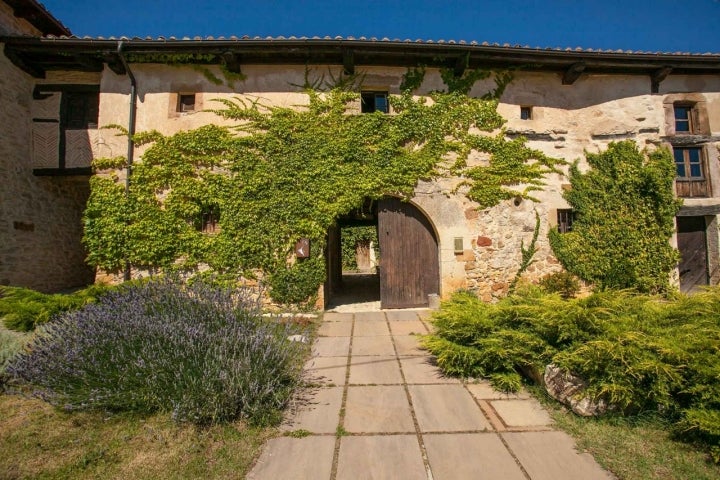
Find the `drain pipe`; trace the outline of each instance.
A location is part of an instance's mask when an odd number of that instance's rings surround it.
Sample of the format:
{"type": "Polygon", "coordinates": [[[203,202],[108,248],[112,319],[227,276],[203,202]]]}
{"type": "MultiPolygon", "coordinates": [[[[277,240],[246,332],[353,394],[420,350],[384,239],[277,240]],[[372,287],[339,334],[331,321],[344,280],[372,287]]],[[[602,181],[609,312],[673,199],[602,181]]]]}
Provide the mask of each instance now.
{"type": "MultiPolygon", "coordinates": [[[[117,54],[130,80],[131,84],[129,106],[128,133],[126,175],[125,192],[126,198],[129,197],[130,184],[130,180],[134,155],[134,144],[133,137],[135,133],[136,119],[136,93],[137,89],[136,80],[122,52],[123,46],[123,41],[118,41],[117,54]]],[[[131,278],[131,266],[129,260],[125,261],[124,280],[128,282],[131,278]]]]}

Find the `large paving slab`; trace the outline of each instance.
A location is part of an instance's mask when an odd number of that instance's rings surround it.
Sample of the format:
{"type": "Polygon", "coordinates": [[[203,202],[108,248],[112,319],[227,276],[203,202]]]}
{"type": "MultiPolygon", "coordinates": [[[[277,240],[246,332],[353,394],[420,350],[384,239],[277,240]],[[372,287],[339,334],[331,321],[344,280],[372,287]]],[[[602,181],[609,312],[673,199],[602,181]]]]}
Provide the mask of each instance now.
{"type": "Polygon", "coordinates": [[[348,322],[352,322],[353,318],[353,314],[351,313],[326,312],[323,316],[323,322],[339,321],[348,322]]]}
{"type": "Polygon", "coordinates": [[[389,322],[390,329],[393,335],[409,335],[420,334],[422,335],[427,334],[427,330],[422,322],[418,320],[410,320],[408,321],[389,322]]]}
{"type": "Polygon", "coordinates": [[[332,385],[345,385],[346,379],[348,356],[341,356],[339,357],[314,357],[306,362],[305,369],[307,382],[315,384],[332,385]]]}
{"type": "Polygon", "coordinates": [[[405,390],[402,386],[361,386],[355,387],[348,387],[345,409],[344,429],[352,433],[375,433],[382,432],[386,433],[415,432],[414,423],[411,414],[410,407],[405,390]]]}
{"type": "Polygon", "coordinates": [[[392,322],[397,321],[414,321],[419,320],[418,311],[406,310],[399,310],[395,311],[390,311],[386,312],[388,320],[392,322]]]}
{"type": "Polygon", "coordinates": [[[354,355],[351,360],[349,384],[402,384],[402,377],[396,356],[356,356],[354,355]]]}
{"type": "Polygon", "coordinates": [[[309,436],[302,438],[281,437],[269,440],[255,466],[248,476],[248,480],[290,480],[329,479],[331,474],[335,444],[335,436],[309,436]]]}
{"type": "Polygon", "coordinates": [[[395,354],[395,352],[391,338],[392,337],[388,335],[383,336],[353,337],[352,356],[359,356],[376,355],[383,356],[391,356],[395,354]]]}
{"type": "Polygon", "coordinates": [[[437,366],[433,365],[429,362],[429,357],[425,356],[421,357],[411,357],[401,358],[401,365],[407,384],[435,384],[439,383],[460,384],[458,379],[447,377],[443,374],[437,366]]]}
{"type": "Polygon", "coordinates": [[[614,478],[601,468],[589,454],[576,452],[574,440],[563,432],[555,431],[548,432],[517,432],[501,434],[512,451],[529,474],[532,480],[609,480],[614,478]]]}
{"type": "Polygon", "coordinates": [[[494,400],[489,402],[508,427],[520,427],[547,426],[553,423],[549,414],[540,404],[536,399],[514,399],[510,400],[494,400]]]}
{"type": "Polygon", "coordinates": [[[345,356],[349,354],[350,337],[318,337],[312,347],[312,352],[313,356],[345,356]]]}
{"type": "Polygon", "coordinates": [[[480,431],[492,428],[489,423],[471,396],[462,385],[409,385],[409,389],[419,427],[422,432],[480,431]]]}
{"type": "Polygon", "coordinates": [[[399,335],[393,337],[397,354],[399,356],[425,356],[429,353],[420,347],[420,337],[415,335],[399,335]]]}
{"type": "Polygon", "coordinates": [[[355,319],[356,323],[360,322],[371,321],[385,321],[386,318],[384,312],[361,312],[355,313],[355,319]]]}
{"type": "Polygon", "coordinates": [[[526,480],[524,474],[498,436],[494,433],[472,433],[470,434],[424,434],[423,438],[434,480],[481,479],[526,480]]]}
{"type": "Polygon", "coordinates": [[[318,330],[318,335],[322,337],[350,337],[352,330],[352,322],[339,321],[337,322],[323,322],[320,326],[318,330]]]}
{"type": "Polygon", "coordinates": [[[498,391],[491,386],[489,382],[485,381],[480,381],[476,383],[468,383],[467,387],[474,397],[479,400],[498,400],[521,399],[527,399],[531,398],[527,392],[523,390],[517,393],[510,393],[510,394],[498,391]]]}
{"type": "MultiPolygon", "coordinates": [[[[423,462],[418,441],[416,435],[391,435],[389,436],[346,436],[341,439],[338,463],[337,480],[424,480],[428,478],[423,462]]],[[[322,477],[307,477],[308,479],[322,477]]]]}
{"type": "Polygon", "coordinates": [[[289,431],[302,429],[314,433],[335,433],[338,425],[343,393],[343,387],[326,387],[309,389],[301,393],[289,409],[288,416],[280,429],[289,431]]]}
{"type": "Polygon", "coordinates": [[[369,321],[357,321],[355,324],[354,337],[368,336],[390,335],[390,331],[388,329],[387,322],[385,321],[367,320],[369,321]]]}

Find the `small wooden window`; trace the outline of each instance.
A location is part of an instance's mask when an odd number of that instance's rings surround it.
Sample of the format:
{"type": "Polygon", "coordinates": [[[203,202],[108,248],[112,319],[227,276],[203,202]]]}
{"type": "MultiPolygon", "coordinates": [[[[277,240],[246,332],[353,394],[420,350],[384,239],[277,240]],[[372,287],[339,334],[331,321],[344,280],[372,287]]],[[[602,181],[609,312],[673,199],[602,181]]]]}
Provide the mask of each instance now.
{"type": "Polygon", "coordinates": [[[361,92],[361,113],[370,113],[378,111],[385,113],[389,113],[388,92],[373,92],[361,92]]]}
{"type": "Polygon", "coordinates": [[[219,225],[220,215],[219,208],[215,206],[210,206],[203,209],[200,215],[197,225],[197,229],[203,233],[218,233],[220,229],[220,223],[219,225]]]}
{"type": "Polygon", "coordinates": [[[190,112],[195,111],[195,94],[178,94],[178,103],[177,112],[190,112]]]}
{"type": "Polygon", "coordinates": [[[694,133],[693,116],[694,110],[692,105],[674,105],[674,113],[675,133],[694,133]]]}
{"type": "Polygon", "coordinates": [[[562,233],[566,233],[572,231],[573,224],[576,214],[574,210],[570,209],[557,209],[557,224],[558,232],[562,233]]]}
{"type": "Polygon", "coordinates": [[[530,106],[521,106],[520,109],[520,118],[523,120],[531,120],[532,118],[532,107],[530,106]]]}
{"type": "Polygon", "coordinates": [[[698,147],[674,147],[674,157],[676,166],[677,180],[695,180],[704,178],[702,155],[702,149],[698,147]]]}

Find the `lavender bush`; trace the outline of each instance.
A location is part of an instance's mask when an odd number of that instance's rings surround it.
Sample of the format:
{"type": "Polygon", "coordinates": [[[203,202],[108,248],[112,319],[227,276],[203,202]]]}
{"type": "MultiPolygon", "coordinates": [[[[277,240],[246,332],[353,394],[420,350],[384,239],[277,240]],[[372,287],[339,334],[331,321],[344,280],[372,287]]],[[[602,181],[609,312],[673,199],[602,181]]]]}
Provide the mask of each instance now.
{"type": "Polygon", "coordinates": [[[106,296],[97,303],[64,315],[41,328],[27,351],[13,358],[6,370],[14,384],[30,386],[34,394],[56,405],[69,409],[95,408],[143,412],[170,411],[176,420],[205,424],[245,418],[254,423],[272,423],[279,418],[278,412],[284,407],[299,380],[304,344],[288,341],[287,336],[298,333],[298,327],[262,318],[257,303],[244,291],[219,290],[200,282],[188,286],[166,280],[133,286],[106,296]]]}

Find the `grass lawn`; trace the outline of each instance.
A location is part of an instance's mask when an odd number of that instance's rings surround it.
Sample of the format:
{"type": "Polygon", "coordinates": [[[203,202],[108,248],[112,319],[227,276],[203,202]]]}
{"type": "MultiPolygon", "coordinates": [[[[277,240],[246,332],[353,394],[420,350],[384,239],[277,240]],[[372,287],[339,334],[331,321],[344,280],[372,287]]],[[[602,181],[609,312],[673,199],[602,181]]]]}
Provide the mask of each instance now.
{"type": "Polygon", "coordinates": [[[659,418],[651,416],[639,417],[629,417],[583,418],[572,413],[550,398],[539,389],[535,388],[534,393],[549,411],[557,427],[567,432],[575,438],[579,449],[591,453],[602,466],[612,472],[621,480],[703,480],[720,479],[720,466],[711,463],[707,453],[688,444],[671,440],[669,433],[670,425],[659,418]]]}
{"type": "Polygon", "coordinates": [[[35,478],[46,479],[233,479],[244,478],[265,441],[277,431],[271,428],[250,428],[239,422],[202,429],[189,424],[176,425],[167,414],[147,417],[125,414],[116,415],[81,412],[67,413],[59,411],[42,401],[11,395],[0,394],[0,480],[35,478]]]}

